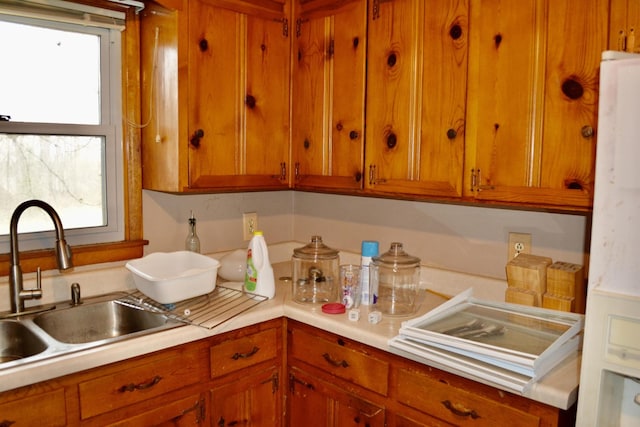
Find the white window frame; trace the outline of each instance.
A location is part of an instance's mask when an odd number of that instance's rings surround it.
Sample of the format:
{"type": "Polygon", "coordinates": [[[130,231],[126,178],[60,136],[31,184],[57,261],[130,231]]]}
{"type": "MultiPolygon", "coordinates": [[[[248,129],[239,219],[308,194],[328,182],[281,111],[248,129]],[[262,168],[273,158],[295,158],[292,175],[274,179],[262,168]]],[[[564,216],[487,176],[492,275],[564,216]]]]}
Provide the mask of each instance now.
{"type": "MultiPolygon", "coordinates": [[[[0,14],[1,20],[69,31],[100,35],[101,85],[101,123],[97,125],[85,125],[30,123],[0,121],[0,133],[12,133],[105,136],[103,167],[107,224],[103,226],[65,230],[66,239],[71,246],[123,241],[125,233],[124,202],[125,204],[123,165],[124,160],[123,153],[122,121],[121,28],[110,26],[89,26],[42,19],[42,14],[37,18],[0,14]]],[[[39,233],[20,233],[20,250],[33,250],[52,247],[53,230],[39,233]]],[[[10,252],[8,234],[2,234],[0,238],[0,253],[10,252]]]]}

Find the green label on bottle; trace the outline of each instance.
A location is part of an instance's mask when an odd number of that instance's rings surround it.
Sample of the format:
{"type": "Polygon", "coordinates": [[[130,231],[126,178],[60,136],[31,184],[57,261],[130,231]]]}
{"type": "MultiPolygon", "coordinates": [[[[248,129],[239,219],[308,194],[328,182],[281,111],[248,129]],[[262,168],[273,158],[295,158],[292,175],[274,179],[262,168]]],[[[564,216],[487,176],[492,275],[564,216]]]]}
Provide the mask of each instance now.
{"type": "Polygon", "coordinates": [[[247,262],[245,278],[244,286],[246,291],[255,292],[256,288],[257,280],[257,272],[254,265],[252,257],[252,253],[251,249],[248,249],[247,262]]]}

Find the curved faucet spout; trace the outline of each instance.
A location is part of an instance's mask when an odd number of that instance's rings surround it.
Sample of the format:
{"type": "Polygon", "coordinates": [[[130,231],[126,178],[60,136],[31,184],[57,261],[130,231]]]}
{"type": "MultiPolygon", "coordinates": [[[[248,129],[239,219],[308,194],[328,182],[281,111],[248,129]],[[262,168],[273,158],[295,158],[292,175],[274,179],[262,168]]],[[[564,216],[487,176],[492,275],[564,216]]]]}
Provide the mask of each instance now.
{"type": "Polygon", "coordinates": [[[18,224],[20,217],[24,211],[30,207],[39,207],[47,213],[53,222],[56,233],[56,244],[55,248],[58,270],[65,270],[73,267],[71,255],[71,250],[65,239],[63,226],[58,214],[52,206],[43,201],[34,199],[23,202],[13,212],[10,223],[10,237],[11,259],[10,279],[11,309],[13,313],[19,313],[24,311],[24,299],[36,299],[42,297],[41,287],[38,274],[37,289],[25,290],[23,288],[22,271],[20,266],[18,236],[18,224]]]}

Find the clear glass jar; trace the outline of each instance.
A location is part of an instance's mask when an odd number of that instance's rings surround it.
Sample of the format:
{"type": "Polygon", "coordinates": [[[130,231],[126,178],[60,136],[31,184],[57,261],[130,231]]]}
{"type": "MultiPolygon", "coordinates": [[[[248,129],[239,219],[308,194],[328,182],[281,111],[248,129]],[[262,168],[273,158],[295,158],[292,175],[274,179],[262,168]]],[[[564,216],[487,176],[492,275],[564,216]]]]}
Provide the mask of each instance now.
{"type": "Polygon", "coordinates": [[[405,253],[402,243],[394,242],[386,253],[373,257],[370,266],[370,279],[372,294],[371,302],[375,309],[387,315],[410,315],[417,309],[416,301],[418,293],[420,272],[420,259],[405,253]]]}
{"type": "Polygon", "coordinates": [[[321,236],[312,236],[311,242],[303,247],[295,249],[292,257],[293,279],[293,300],[301,303],[325,303],[338,301],[339,252],[325,245],[322,241],[321,236]]]}

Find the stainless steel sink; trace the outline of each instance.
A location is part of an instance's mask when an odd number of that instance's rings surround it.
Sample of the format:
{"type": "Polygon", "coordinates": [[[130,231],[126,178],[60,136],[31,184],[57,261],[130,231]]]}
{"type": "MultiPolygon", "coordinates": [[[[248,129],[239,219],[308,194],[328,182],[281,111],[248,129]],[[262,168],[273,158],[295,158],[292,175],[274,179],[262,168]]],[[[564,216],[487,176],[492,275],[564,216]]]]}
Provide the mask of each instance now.
{"type": "Polygon", "coordinates": [[[0,370],[50,358],[162,331],[184,325],[185,324],[172,319],[161,313],[145,310],[133,303],[122,294],[112,294],[85,300],[82,304],[74,306],[64,303],[55,308],[46,308],[41,311],[35,310],[28,313],[17,315],[9,314],[3,318],[0,312],[0,370]]]}
{"type": "Polygon", "coordinates": [[[60,310],[51,311],[38,315],[33,319],[34,323],[55,339],[63,343],[80,344],[112,339],[140,332],[164,328],[173,325],[167,317],[161,314],[149,312],[126,305],[114,300],[90,304],[85,304],[60,310]]]}
{"type": "Polygon", "coordinates": [[[18,321],[10,320],[2,320],[0,323],[0,364],[14,361],[36,355],[45,351],[48,347],[47,343],[23,324],[18,321]]]}

